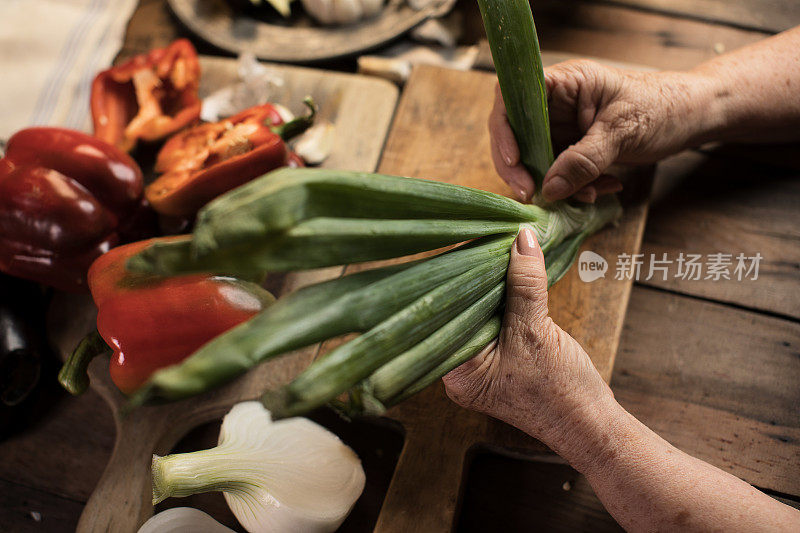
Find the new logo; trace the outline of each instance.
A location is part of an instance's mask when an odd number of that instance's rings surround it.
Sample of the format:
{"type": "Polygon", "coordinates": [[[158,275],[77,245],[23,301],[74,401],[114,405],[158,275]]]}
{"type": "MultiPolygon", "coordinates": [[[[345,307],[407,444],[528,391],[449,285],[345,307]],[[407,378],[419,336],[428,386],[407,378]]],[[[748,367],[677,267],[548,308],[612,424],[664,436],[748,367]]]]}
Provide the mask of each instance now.
{"type": "Polygon", "coordinates": [[[578,261],[578,271],[580,279],[584,282],[592,282],[600,278],[604,278],[608,268],[608,263],[603,257],[598,254],[591,251],[583,251],[580,255],[578,261]]]}

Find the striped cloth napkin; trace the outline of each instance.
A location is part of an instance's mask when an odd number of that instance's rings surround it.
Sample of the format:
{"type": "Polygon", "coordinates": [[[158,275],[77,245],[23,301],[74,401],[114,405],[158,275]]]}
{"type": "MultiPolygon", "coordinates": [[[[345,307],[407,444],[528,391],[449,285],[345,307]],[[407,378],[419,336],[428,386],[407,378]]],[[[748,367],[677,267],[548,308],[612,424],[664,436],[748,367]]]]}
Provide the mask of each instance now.
{"type": "Polygon", "coordinates": [[[0,86],[0,139],[5,140],[18,130],[31,125],[47,125],[60,126],[86,131],[91,129],[89,105],[91,83],[96,72],[108,67],[121,47],[127,22],[137,4],[137,0],[0,0],[0,70],[3,80],[0,86]]]}

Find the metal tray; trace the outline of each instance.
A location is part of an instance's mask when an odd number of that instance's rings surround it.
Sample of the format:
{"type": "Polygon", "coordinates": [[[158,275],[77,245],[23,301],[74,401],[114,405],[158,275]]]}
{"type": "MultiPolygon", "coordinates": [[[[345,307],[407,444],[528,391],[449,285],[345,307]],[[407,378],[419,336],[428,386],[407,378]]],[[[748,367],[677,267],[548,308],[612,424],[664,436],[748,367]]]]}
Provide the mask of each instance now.
{"type": "Polygon", "coordinates": [[[318,25],[303,11],[299,1],[292,4],[293,14],[289,19],[284,19],[277,14],[266,10],[264,15],[247,13],[238,9],[225,0],[168,0],[170,7],[181,22],[201,38],[220,48],[237,54],[251,52],[261,59],[282,62],[305,63],[353,55],[379,46],[403,34],[429,18],[443,15],[452,8],[455,0],[441,0],[419,10],[412,9],[405,0],[390,0],[378,16],[351,25],[331,27],[318,25]]]}

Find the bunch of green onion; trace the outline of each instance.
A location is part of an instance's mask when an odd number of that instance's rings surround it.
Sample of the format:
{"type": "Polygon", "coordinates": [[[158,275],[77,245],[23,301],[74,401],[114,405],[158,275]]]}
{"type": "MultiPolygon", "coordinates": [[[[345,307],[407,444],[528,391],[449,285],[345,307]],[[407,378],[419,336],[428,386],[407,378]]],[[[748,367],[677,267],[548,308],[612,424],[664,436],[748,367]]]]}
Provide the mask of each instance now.
{"type": "MultiPolygon", "coordinates": [[[[193,234],[179,240],[155,244],[130,260],[128,269],[165,276],[199,272],[212,272],[253,279],[267,272],[290,271],[396,258],[455,245],[459,245],[429,258],[362,271],[295,291],[248,321],[207,343],[182,363],[158,371],[132,399],[134,405],[151,399],[174,400],[198,394],[224,383],[272,357],[348,333],[362,334],[324,355],[282,389],[267,392],[262,400],[275,417],[293,416],[332,402],[350,413],[378,413],[412,395],[473,356],[498,335],[510,248],[521,227],[533,229],[544,252],[549,283],[556,283],[572,265],[582,241],[621,214],[616,197],[605,197],[596,204],[575,206],[565,202],[542,205],[526,205],[492,193],[439,182],[375,174],[319,169],[279,169],[211,201],[199,214],[193,234]]],[[[520,146],[522,160],[541,189],[541,180],[553,159],[542,68],[533,20],[527,0],[479,0],[510,121],[520,146]]]]}

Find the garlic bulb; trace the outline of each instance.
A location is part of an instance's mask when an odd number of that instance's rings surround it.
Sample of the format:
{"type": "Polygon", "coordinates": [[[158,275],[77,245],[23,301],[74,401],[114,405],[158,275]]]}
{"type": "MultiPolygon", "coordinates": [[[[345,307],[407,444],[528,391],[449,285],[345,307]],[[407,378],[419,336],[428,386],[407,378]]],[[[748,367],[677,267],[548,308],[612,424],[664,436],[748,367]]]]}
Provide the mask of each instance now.
{"type": "Polygon", "coordinates": [[[258,401],[238,403],[224,418],[217,448],[153,458],[153,502],[157,503],[168,497],[182,497],[201,492],[222,491],[229,506],[243,527],[252,533],[293,531],[312,532],[333,532],[345,519],[363,490],[365,475],[357,455],[328,430],[305,418],[294,418],[273,422],[269,412],[258,401]]]}
{"type": "Polygon", "coordinates": [[[136,533],[195,533],[199,532],[208,533],[236,533],[232,530],[221,524],[205,513],[196,509],[185,507],[179,507],[166,510],[155,515],[145,522],[136,533]]]}
{"type": "Polygon", "coordinates": [[[303,6],[307,13],[319,22],[323,24],[338,25],[354,23],[362,19],[376,15],[383,7],[384,0],[302,0],[303,6]]]}
{"type": "MultiPolygon", "coordinates": [[[[260,63],[252,52],[242,52],[237,61],[237,79],[230,84],[222,87],[203,98],[200,119],[207,122],[216,122],[236,114],[245,109],[270,102],[275,96],[277,91],[285,85],[284,75],[273,67],[260,63]]],[[[282,106],[276,106],[285,123],[289,121],[294,117],[289,110],[282,106]]]]}

